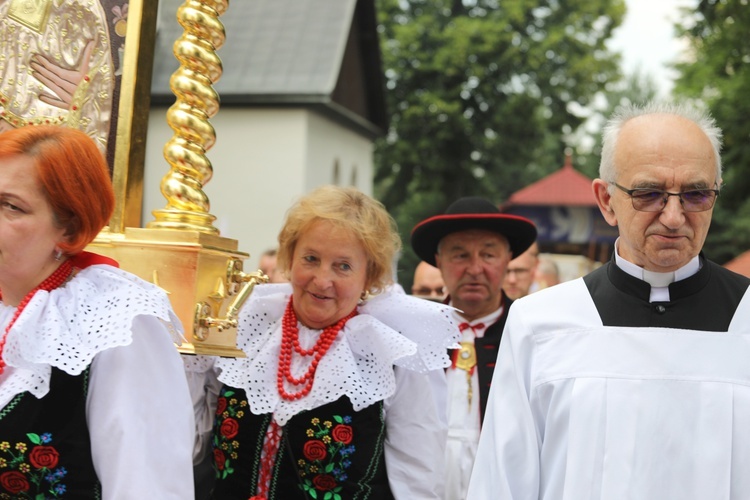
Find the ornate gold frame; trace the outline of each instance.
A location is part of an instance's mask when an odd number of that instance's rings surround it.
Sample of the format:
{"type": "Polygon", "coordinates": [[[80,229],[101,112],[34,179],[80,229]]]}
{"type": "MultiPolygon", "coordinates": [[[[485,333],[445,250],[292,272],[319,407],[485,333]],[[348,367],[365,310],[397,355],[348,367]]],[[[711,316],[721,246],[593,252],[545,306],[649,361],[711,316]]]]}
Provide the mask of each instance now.
{"type": "Polygon", "coordinates": [[[150,89],[153,61],[158,2],[146,0],[92,0],[88,3],[63,0],[7,0],[1,4],[4,52],[1,56],[2,79],[0,132],[3,128],[40,124],[60,124],[82,129],[98,141],[106,155],[116,193],[116,207],[108,229],[121,234],[125,226],[140,226],[146,134],[150,102],[150,89]],[[39,47],[28,44],[38,33],[39,47]],[[74,90],[60,82],[75,83],[74,90]]]}
{"type": "Polygon", "coordinates": [[[129,0],[127,30],[125,41],[123,68],[119,92],[119,112],[117,120],[113,168],[113,182],[116,198],[115,208],[109,227],[111,232],[122,233],[126,227],[140,227],[143,196],[143,184],[146,138],[149,115],[151,87],[158,8],[158,2],[145,0],[129,0]]]}

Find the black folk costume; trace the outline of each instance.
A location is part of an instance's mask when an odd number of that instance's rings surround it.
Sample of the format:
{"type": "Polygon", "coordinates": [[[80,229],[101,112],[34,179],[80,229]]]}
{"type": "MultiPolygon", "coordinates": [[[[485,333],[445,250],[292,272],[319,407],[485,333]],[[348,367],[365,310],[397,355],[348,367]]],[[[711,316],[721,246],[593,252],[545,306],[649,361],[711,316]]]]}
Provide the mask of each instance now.
{"type": "MultiPolygon", "coordinates": [[[[237,342],[248,358],[210,360],[202,357],[185,359],[197,404],[204,398],[203,383],[208,380],[208,412],[196,414],[204,444],[211,444],[217,478],[213,498],[225,500],[246,499],[258,493],[267,438],[278,439],[278,451],[271,458],[270,476],[266,478],[266,498],[284,500],[311,498],[370,499],[442,499],[443,464],[434,458],[443,456],[446,431],[444,409],[437,401],[445,401],[444,367],[449,363],[445,348],[456,343],[457,331],[450,307],[387,290],[357,307],[357,315],[348,320],[318,364],[313,384],[306,396],[290,401],[280,397],[277,378],[282,333],[281,320],[293,292],[289,284],[257,286],[241,313],[237,342]]],[[[299,324],[299,343],[308,350],[322,333],[299,324]]],[[[305,372],[310,360],[294,355],[291,369],[296,375],[305,372]]]]}
{"type": "Polygon", "coordinates": [[[484,418],[492,380],[496,364],[500,343],[507,318],[507,311],[513,301],[503,294],[503,304],[499,318],[486,329],[483,336],[476,338],[474,342],[476,353],[476,368],[478,379],[478,396],[480,425],[484,418]]]}
{"type": "MultiPolygon", "coordinates": [[[[448,386],[448,396],[447,407],[449,427],[445,458],[446,466],[446,498],[453,500],[464,500],[472,471],[492,378],[503,329],[511,302],[506,294],[502,292],[502,298],[498,308],[487,316],[468,322],[456,312],[455,317],[461,332],[461,346],[452,356],[452,363],[446,374],[448,386]]],[[[452,234],[478,230],[496,234],[498,238],[507,241],[508,249],[513,257],[520,255],[536,240],[537,230],[533,222],[523,217],[501,213],[496,204],[484,198],[470,196],[460,198],[451,204],[443,214],[433,216],[420,222],[412,229],[411,244],[416,254],[424,261],[434,266],[438,265],[436,258],[444,238],[452,234]]]]}
{"type": "Polygon", "coordinates": [[[750,302],[747,291],[750,281],[711,262],[701,255],[676,272],[672,284],[651,285],[622,269],[638,270],[648,279],[647,272],[618,258],[582,278],[546,289],[516,301],[509,314],[468,497],[483,498],[490,490],[497,499],[655,499],[678,498],[686,500],[713,499],[739,500],[750,497],[750,478],[744,472],[750,456],[750,428],[745,424],[750,413],[750,302]]]}
{"type": "Polygon", "coordinates": [[[455,311],[454,316],[461,332],[461,349],[450,350],[451,365],[446,371],[448,390],[447,414],[448,420],[448,433],[446,445],[446,464],[452,464],[446,467],[446,498],[459,500],[465,498],[476,452],[492,379],[496,364],[497,355],[511,300],[504,293],[501,307],[487,316],[468,322],[455,311]]]}
{"type": "MultiPolygon", "coordinates": [[[[37,291],[9,329],[3,353],[6,365],[0,377],[0,498],[59,499],[117,499],[150,498],[182,500],[193,498],[191,448],[194,429],[188,389],[174,342],[180,340],[180,321],[174,316],[164,291],[118,268],[113,260],[84,252],[73,258],[73,275],[67,282],[52,291],[37,291]]],[[[10,323],[17,307],[0,304],[0,323],[4,332],[10,323]]]]}

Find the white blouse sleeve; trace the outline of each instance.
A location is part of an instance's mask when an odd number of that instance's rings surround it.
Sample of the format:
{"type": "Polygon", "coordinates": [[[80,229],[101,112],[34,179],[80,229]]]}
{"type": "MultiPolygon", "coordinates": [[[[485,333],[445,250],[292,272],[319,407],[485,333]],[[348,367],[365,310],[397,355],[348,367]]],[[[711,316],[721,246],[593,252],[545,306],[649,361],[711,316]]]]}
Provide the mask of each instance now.
{"type": "Polygon", "coordinates": [[[385,416],[387,432],[384,452],[389,483],[395,500],[432,499],[439,500],[443,499],[444,481],[444,458],[447,435],[446,417],[439,414],[445,411],[445,395],[437,394],[445,389],[443,370],[435,370],[425,373],[420,373],[395,367],[397,392],[385,401],[385,416]]]}
{"type": "Polygon", "coordinates": [[[468,491],[468,499],[492,498],[499,500],[537,500],[540,488],[540,437],[538,436],[530,402],[531,383],[534,348],[534,340],[529,329],[524,324],[514,305],[510,310],[502,338],[488,402],[468,491]]]}
{"type": "Polygon", "coordinates": [[[184,355],[183,359],[192,402],[195,422],[195,440],[193,454],[193,462],[197,465],[203,461],[210,452],[212,433],[218,397],[222,384],[218,379],[213,363],[214,358],[210,356],[200,356],[184,355]]]}
{"type": "Polygon", "coordinates": [[[87,405],[87,415],[94,465],[102,486],[103,500],[144,498],[157,498],[161,500],[189,500],[194,498],[192,455],[195,431],[192,405],[181,359],[165,326],[155,317],[139,316],[132,322],[133,337],[130,345],[108,349],[96,355],[91,366],[87,405]]]}

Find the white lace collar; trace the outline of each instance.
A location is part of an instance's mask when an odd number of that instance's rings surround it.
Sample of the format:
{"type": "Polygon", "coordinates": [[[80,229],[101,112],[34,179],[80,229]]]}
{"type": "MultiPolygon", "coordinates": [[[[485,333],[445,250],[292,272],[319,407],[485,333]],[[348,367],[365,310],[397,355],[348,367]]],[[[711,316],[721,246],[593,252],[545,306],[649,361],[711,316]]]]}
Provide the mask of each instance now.
{"type": "MultiPolygon", "coordinates": [[[[135,317],[145,315],[157,317],[166,324],[176,344],[182,341],[180,320],[174,315],[164,291],[132,274],[108,265],[93,265],[80,271],[65,285],[50,292],[38,291],[27,305],[8,333],[3,357],[7,366],[0,378],[0,409],[16,395],[27,390],[39,399],[48,393],[52,366],[77,376],[90,364],[96,354],[110,348],[127,345],[132,341],[131,327],[135,317]]],[[[2,322],[0,333],[4,332],[15,308],[0,303],[2,322]]]]}
{"type": "MultiPolygon", "coordinates": [[[[349,398],[355,409],[359,410],[394,394],[396,387],[393,365],[419,372],[444,368],[450,364],[446,349],[458,341],[458,331],[449,306],[390,291],[371,298],[357,309],[359,314],[350,320],[319,363],[311,392],[300,400],[287,401],[280,398],[276,381],[281,339],[281,319],[292,290],[289,284],[257,286],[241,312],[238,333],[238,346],[248,357],[235,359],[219,358],[214,365],[222,371],[218,379],[227,385],[245,390],[252,412],[256,414],[273,413],[277,422],[283,425],[294,415],[336,400],[345,395],[349,398]]],[[[313,333],[301,326],[301,335],[313,333]]]]}

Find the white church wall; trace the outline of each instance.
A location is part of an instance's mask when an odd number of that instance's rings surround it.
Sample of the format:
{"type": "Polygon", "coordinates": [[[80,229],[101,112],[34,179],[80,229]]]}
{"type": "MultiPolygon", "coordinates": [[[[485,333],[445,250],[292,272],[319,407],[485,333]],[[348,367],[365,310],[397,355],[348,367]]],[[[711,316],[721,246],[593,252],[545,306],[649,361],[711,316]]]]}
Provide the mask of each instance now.
{"type": "MultiPolygon", "coordinates": [[[[219,229],[222,236],[238,240],[240,250],[251,255],[244,266],[246,271],[256,269],[259,256],[265,250],[276,246],[276,239],[286,211],[297,197],[320,185],[334,183],[334,164],[339,163],[339,185],[350,185],[353,175],[358,188],[369,194],[372,190],[372,145],[371,141],[318,114],[303,109],[241,108],[223,108],[209,121],[217,132],[216,144],[206,153],[214,168],[213,178],[205,184],[204,190],[211,203],[209,213],[217,217],[214,226],[219,229]]],[[[166,121],[166,108],[152,109],[147,136],[142,226],[153,220],[152,210],[165,208],[167,201],[160,192],[159,183],[170,168],[163,156],[163,146],[174,136],[166,121]]]]}

